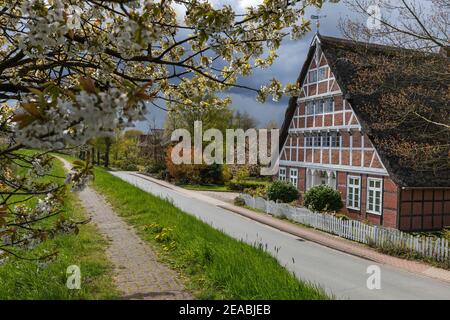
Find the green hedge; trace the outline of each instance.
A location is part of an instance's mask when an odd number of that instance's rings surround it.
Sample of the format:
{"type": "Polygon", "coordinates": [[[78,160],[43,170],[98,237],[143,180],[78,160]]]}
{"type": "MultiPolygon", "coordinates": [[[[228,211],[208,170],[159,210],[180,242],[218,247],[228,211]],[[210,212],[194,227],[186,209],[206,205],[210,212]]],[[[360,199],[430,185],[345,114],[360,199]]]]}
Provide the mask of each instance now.
{"type": "Polygon", "coordinates": [[[305,193],[304,200],[304,205],[311,210],[318,212],[328,212],[339,211],[343,206],[340,193],[332,188],[326,185],[320,185],[314,187],[310,189],[305,193]]]}
{"type": "Polygon", "coordinates": [[[235,180],[233,179],[227,183],[227,186],[229,190],[238,191],[243,191],[246,189],[250,189],[254,190],[260,188],[265,188],[268,184],[264,182],[253,181],[249,180],[235,180]]]}
{"type": "Polygon", "coordinates": [[[285,203],[289,203],[298,199],[300,195],[296,187],[291,184],[292,183],[281,181],[275,181],[268,187],[267,194],[269,200],[276,201],[280,201],[285,203]]]}

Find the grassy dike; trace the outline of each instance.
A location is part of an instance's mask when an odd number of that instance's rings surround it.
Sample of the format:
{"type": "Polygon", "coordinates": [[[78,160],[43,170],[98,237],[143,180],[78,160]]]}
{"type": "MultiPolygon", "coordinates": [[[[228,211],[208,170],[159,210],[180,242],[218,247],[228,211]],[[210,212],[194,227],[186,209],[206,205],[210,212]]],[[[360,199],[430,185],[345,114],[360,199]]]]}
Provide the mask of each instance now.
{"type": "Polygon", "coordinates": [[[169,202],[145,192],[136,187],[117,178],[100,168],[95,168],[94,188],[99,192],[104,195],[118,213],[130,224],[134,226],[142,238],[151,243],[163,261],[179,271],[185,277],[188,288],[200,299],[325,299],[329,298],[322,290],[312,285],[300,281],[278,263],[276,259],[264,251],[232,238],[206,224],[177,208],[169,202]]]}
{"type": "MultiPolygon", "coordinates": [[[[58,255],[55,260],[45,265],[35,261],[29,261],[12,258],[0,267],[0,300],[7,299],[111,299],[119,297],[113,284],[112,277],[112,268],[105,254],[107,243],[92,224],[80,226],[79,235],[61,235],[46,241],[33,250],[32,254],[57,251],[58,255]],[[66,286],[67,277],[66,270],[69,265],[76,265],[80,267],[81,273],[81,290],[69,290],[66,286]]],[[[75,194],[67,192],[62,216],[80,221],[86,220],[86,216],[75,194]]],[[[53,175],[64,176],[64,170],[60,161],[55,160],[53,175]]],[[[44,223],[55,222],[54,217],[44,223]]]]}

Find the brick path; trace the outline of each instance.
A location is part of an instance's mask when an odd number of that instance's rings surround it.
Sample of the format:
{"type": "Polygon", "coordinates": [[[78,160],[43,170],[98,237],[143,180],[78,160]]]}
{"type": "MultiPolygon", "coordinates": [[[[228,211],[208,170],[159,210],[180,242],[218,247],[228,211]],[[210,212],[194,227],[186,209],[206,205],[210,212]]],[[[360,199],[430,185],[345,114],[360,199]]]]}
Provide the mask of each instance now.
{"type": "MultiPolygon", "coordinates": [[[[116,214],[108,203],[96,192],[91,188],[87,187],[83,191],[79,193],[79,197],[84,207],[98,228],[100,232],[110,243],[106,251],[107,256],[114,266],[116,287],[123,293],[123,299],[167,300],[186,299],[192,299],[191,294],[186,291],[177,273],[159,262],[155,252],[145,243],[141,240],[133,229],[128,225],[116,214]]],[[[70,164],[63,159],[59,158],[63,162],[66,169],[70,168],[70,164]]]]}

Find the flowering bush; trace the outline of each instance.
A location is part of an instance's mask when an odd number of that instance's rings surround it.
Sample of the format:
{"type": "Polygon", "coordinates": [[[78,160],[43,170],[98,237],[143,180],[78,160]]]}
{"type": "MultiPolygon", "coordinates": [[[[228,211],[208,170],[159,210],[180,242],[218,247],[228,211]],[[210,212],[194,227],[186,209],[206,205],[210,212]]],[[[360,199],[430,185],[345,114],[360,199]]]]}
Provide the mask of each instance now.
{"type": "Polygon", "coordinates": [[[259,186],[261,187],[254,188],[250,188],[244,189],[244,191],[243,192],[250,195],[254,197],[258,197],[265,198],[267,197],[267,187],[265,186],[259,186]]]}
{"type": "MultiPolygon", "coordinates": [[[[0,25],[0,76],[0,188],[2,195],[0,202],[0,261],[4,253],[15,254],[13,247],[41,239],[54,232],[50,230],[43,232],[31,226],[45,218],[56,215],[60,210],[58,204],[62,198],[63,184],[43,183],[40,179],[49,173],[50,164],[48,153],[66,148],[83,146],[94,138],[113,137],[115,128],[123,129],[138,120],[145,120],[146,104],[161,108],[157,101],[164,100],[171,110],[181,107],[201,108],[205,106],[221,107],[230,104],[228,97],[220,98],[214,93],[236,87],[252,90],[260,101],[265,101],[270,94],[275,101],[284,94],[296,96],[299,91],[298,83],[284,86],[276,79],[258,89],[237,85],[239,76],[247,76],[256,68],[266,68],[272,64],[283,38],[287,35],[297,38],[309,30],[309,21],[303,19],[305,7],[309,5],[322,5],[323,0],[292,1],[265,1],[256,7],[249,7],[243,12],[236,12],[232,6],[215,7],[208,1],[149,1],[19,0],[2,2],[0,25]],[[47,204],[25,208],[14,202],[13,195],[42,199],[47,204]],[[17,162],[31,171],[26,177],[16,175],[17,162]],[[24,147],[43,150],[32,155],[22,155],[24,147]],[[45,200],[47,194],[54,195],[45,200]]],[[[91,155],[87,154],[85,163],[79,163],[67,177],[66,183],[73,183],[74,190],[80,190],[90,178],[91,155]]],[[[192,168],[193,172],[210,177],[209,173],[192,168]]],[[[66,231],[70,230],[65,222],[59,225],[66,231]]]]}

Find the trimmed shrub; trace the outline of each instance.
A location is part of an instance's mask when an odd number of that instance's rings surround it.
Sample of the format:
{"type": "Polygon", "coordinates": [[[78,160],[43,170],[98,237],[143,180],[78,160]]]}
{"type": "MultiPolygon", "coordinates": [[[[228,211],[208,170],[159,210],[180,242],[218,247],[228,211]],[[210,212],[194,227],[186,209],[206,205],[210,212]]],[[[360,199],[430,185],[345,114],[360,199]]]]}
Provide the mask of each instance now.
{"type": "Polygon", "coordinates": [[[290,183],[282,181],[275,181],[271,183],[267,189],[267,196],[269,200],[276,201],[280,201],[284,203],[289,203],[298,199],[299,197],[299,192],[295,186],[290,183]]]}
{"type": "Polygon", "coordinates": [[[244,180],[250,177],[250,171],[248,167],[246,166],[242,166],[236,171],[235,175],[235,179],[239,181],[244,180]]]}
{"type": "Polygon", "coordinates": [[[335,212],[341,209],[343,206],[340,193],[332,188],[326,185],[320,185],[312,188],[305,193],[304,200],[304,205],[308,208],[313,211],[320,212],[335,212]]]}
{"type": "Polygon", "coordinates": [[[244,199],[243,199],[239,196],[234,199],[234,204],[238,206],[245,206],[246,203],[245,203],[244,199]]]}
{"type": "Polygon", "coordinates": [[[220,164],[214,164],[210,165],[202,164],[173,164],[171,157],[172,148],[167,148],[166,161],[167,170],[169,177],[173,179],[176,183],[183,184],[208,184],[219,185],[223,184],[222,167],[220,164]]]}
{"type": "Polygon", "coordinates": [[[213,164],[209,165],[205,165],[201,167],[199,171],[200,181],[201,184],[215,184],[220,185],[224,183],[222,172],[222,165],[218,164],[213,164]]]}
{"type": "Polygon", "coordinates": [[[348,215],[342,214],[336,214],[335,217],[341,220],[346,221],[350,220],[350,217],[346,216],[348,215]]]}
{"type": "Polygon", "coordinates": [[[152,161],[146,165],[143,171],[146,174],[158,174],[161,172],[166,170],[166,166],[165,162],[152,161]]]}
{"type": "Polygon", "coordinates": [[[138,171],[138,168],[136,164],[132,163],[127,163],[129,164],[125,164],[122,169],[126,170],[127,171],[138,171]]]}
{"type": "Polygon", "coordinates": [[[243,191],[246,189],[252,189],[265,188],[266,186],[267,185],[263,182],[252,181],[242,180],[237,180],[233,179],[227,183],[227,186],[229,190],[238,191],[243,191]]]}
{"type": "Polygon", "coordinates": [[[226,183],[233,179],[233,175],[229,165],[225,164],[223,164],[222,167],[222,175],[224,183],[226,183]]]}
{"type": "Polygon", "coordinates": [[[110,163],[110,167],[118,168],[123,169],[125,162],[124,160],[112,160],[110,163]]]}
{"type": "Polygon", "coordinates": [[[259,187],[255,189],[251,189],[251,188],[244,189],[244,193],[251,195],[253,197],[257,197],[266,198],[267,196],[267,187],[265,186],[263,187],[259,187]]]}

